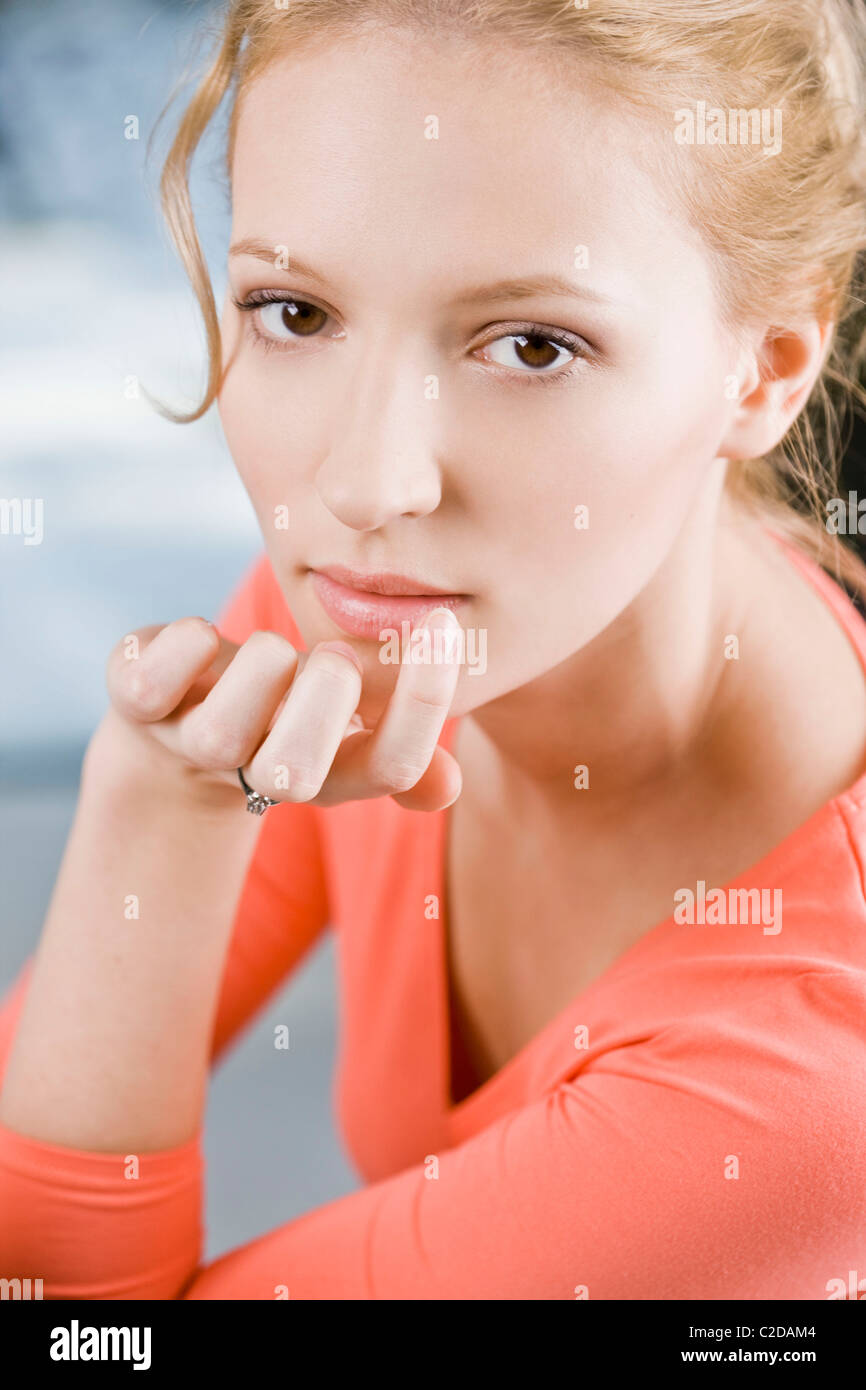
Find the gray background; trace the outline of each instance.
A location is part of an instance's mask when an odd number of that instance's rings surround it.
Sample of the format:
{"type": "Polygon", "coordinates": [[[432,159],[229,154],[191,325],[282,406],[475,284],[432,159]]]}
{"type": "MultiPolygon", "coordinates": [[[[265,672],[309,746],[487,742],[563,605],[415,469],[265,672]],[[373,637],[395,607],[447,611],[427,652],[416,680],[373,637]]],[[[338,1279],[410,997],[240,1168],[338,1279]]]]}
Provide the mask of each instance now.
{"type": "MultiPolygon", "coordinates": [[[[188,63],[204,59],[215,13],[213,5],[126,0],[31,0],[0,4],[0,498],[43,498],[44,534],[40,545],[25,545],[23,535],[0,534],[0,989],[5,990],[36,944],[72,818],[82,753],[105,708],[104,663],[117,638],[135,627],[195,612],[214,617],[261,545],[257,524],[228,454],[215,409],[194,425],[172,425],[125,391],[130,376],[165,401],[187,409],[204,383],[204,345],[195,302],[163,227],[156,193],[160,160],[184,103],[177,101],[162,124],[148,162],[146,146],[157,116],[188,63]],[[140,139],[124,138],[127,116],[139,117],[140,139]]],[[[205,1126],[207,1259],[360,1185],[334,1130],[331,1089],[335,1041],[333,933],[329,931],[214,1072],[205,1126]],[[273,1025],[289,1025],[291,1050],[273,1049],[273,1025]]],[[[230,217],[221,165],[223,114],[197,157],[191,192],[219,303],[230,217]]]]}

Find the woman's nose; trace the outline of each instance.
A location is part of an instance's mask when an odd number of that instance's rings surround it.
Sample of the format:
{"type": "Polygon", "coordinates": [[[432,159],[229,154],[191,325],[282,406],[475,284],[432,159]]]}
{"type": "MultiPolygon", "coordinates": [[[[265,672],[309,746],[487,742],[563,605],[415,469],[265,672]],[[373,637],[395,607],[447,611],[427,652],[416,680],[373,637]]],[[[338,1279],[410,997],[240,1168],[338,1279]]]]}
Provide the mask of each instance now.
{"type": "Polygon", "coordinates": [[[344,407],[335,411],[329,435],[329,447],[315,475],[315,486],[324,505],[343,523],[359,531],[378,529],[399,516],[420,517],[433,511],[441,500],[441,476],[435,449],[436,413],[442,406],[431,390],[430,378],[417,360],[394,365],[393,340],[387,362],[383,351],[374,362],[368,357],[363,368],[348,386],[344,407]]]}

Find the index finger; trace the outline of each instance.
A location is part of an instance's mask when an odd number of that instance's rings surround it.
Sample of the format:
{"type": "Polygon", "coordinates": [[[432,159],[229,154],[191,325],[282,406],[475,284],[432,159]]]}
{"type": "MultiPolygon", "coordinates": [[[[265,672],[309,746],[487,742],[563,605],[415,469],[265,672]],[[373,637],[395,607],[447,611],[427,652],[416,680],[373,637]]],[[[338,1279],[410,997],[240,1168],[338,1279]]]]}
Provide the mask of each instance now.
{"type": "Polygon", "coordinates": [[[374,730],[353,734],[342,746],[334,762],[333,779],[342,800],[408,793],[423,777],[435,755],[439,738],[453,699],[459,675],[460,624],[452,610],[442,607],[430,611],[422,627],[430,636],[419,641],[416,628],[410,646],[410,659],[404,658],[395,688],[374,730]]]}

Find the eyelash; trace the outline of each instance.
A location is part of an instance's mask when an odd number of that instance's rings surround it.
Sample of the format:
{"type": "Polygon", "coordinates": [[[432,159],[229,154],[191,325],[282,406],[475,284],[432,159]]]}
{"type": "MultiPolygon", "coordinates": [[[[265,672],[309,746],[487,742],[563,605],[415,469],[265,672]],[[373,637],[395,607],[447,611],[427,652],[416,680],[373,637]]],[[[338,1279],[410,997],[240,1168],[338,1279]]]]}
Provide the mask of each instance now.
{"type": "MultiPolygon", "coordinates": [[[[513,327],[510,332],[500,334],[481,346],[488,346],[505,338],[522,336],[539,338],[573,354],[573,361],[556,371],[523,372],[494,363],[493,367],[515,382],[524,377],[547,385],[560,384],[572,377],[582,364],[590,360],[593,354],[589,345],[581,338],[534,323],[522,323],[513,327]]],[[[241,312],[249,315],[249,329],[255,343],[265,351],[293,351],[282,347],[278,341],[262,333],[255,323],[254,311],[262,306],[274,303],[308,304],[316,308],[321,308],[313,301],[277,291],[262,290],[253,293],[242,301],[232,296],[233,305],[241,312]]]]}

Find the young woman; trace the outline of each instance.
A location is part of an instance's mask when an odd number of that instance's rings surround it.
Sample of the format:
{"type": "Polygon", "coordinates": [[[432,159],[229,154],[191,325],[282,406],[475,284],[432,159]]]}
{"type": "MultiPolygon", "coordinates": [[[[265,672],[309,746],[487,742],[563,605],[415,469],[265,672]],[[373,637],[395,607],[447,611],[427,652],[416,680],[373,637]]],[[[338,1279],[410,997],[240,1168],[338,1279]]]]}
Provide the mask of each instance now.
{"type": "Polygon", "coordinates": [[[861,584],[862,569],[825,521],[836,488],[828,387],[853,377],[866,220],[862,19],[847,0],[728,0],[723,4],[408,0],[232,0],[215,57],[185,112],[163,173],[164,207],[206,316],[211,374],[195,418],[214,402],[263,531],[264,553],[214,625],[192,616],[123,636],[107,662],[110,707],[87,750],[77,812],[39,946],[5,1003],[0,1111],[1,1271],[43,1277],[46,1298],[823,1299],[866,1291],[866,898],[866,626],[839,581],[861,584]],[[200,1138],[208,1070],[329,922],[337,927],[340,968],[339,1117],[366,1185],[202,1267],[200,1138]],[[189,206],[185,178],[195,146],[228,91],[232,218],[228,293],[218,321],[189,206]]]}

